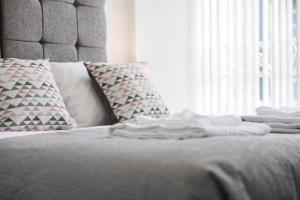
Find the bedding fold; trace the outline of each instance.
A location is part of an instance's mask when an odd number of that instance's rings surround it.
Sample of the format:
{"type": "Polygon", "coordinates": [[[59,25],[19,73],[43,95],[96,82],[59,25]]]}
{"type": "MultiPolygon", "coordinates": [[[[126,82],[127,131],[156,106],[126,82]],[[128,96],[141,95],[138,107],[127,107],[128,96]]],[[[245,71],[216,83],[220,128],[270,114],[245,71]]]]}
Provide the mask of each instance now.
{"type": "Polygon", "coordinates": [[[274,133],[278,133],[293,134],[300,134],[300,129],[296,129],[284,128],[272,128],[271,132],[274,133]]]}
{"type": "Polygon", "coordinates": [[[279,109],[268,107],[260,107],[256,109],[257,115],[255,116],[243,116],[241,117],[243,121],[251,122],[260,123],[266,124],[271,127],[271,133],[281,133],[285,134],[288,133],[292,134],[296,134],[300,133],[300,110],[297,108],[285,108],[279,109]]]}
{"type": "Polygon", "coordinates": [[[260,123],[300,123],[300,117],[286,117],[278,116],[268,115],[262,116],[260,115],[254,116],[247,115],[245,116],[240,117],[245,121],[260,123]]]}
{"type": "Polygon", "coordinates": [[[267,125],[263,124],[248,122],[242,122],[240,117],[234,116],[207,116],[199,115],[188,110],[184,110],[183,112],[175,114],[167,118],[158,119],[145,116],[136,116],[136,120],[135,124],[128,123],[118,124],[110,127],[110,133],[112,136],[143,139],[185,139],[198,138],[222,136],[237,136],[264,135],[270,132],[271,128],[267,125]]]}
{"type": "Polygon", "coordinates": [[[292,129],[300,129],[300,123],[274,123],[270,122],[272,123],[266,123],[272,128],[277,128],[292,129]]]}
{"type": "Polygon", "coordinates": [[[285,117],[300,117],[300,109],[298,108],[282,108],[278,109],[264,106],[256,109],[256,113],[259,115],[269,115],[285,117]]]}
{"type": "Polygon", "coordinates": [[[271,131],[270,127],[264,124],[251,123],[247,122],[243,122],[240,126],[233,127],[227,126],[220,126],[202,125],[191,127],[193,126],[172,127],[160,124],[146,125],[124,124],[120,124],[110,127],[110,135],[115,136],[128,138],[147,139],[185,139],[200,138],[222,136],[260,136],[265,135],[271,131]]]}

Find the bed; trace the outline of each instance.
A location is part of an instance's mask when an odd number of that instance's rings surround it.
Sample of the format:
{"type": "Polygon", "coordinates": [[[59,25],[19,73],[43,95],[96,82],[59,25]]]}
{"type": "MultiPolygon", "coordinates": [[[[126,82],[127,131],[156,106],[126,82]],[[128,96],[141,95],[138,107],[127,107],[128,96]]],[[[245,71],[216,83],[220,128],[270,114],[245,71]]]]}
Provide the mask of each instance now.
{"type": "MultiPolygon", "coordinates": [[[[292,134],[270,134],[266,136],[259,136],[240,137],[236,136],[220,137],[185,140],[165,140],[151,139],[143,140],[112,137],[109,133],[109,126],[93,127],[61,131],[39,132],[0,132],[0,200],[92,200],[96,199],[111,200],[215,200],[288,200],[299,199],[300,193],[300,135],[292,134]]],[[[1,55],[5,58],[12,57],[26,59],[49,58],[54,61],[65,62],[84,60],[99,62],[106,62],[104,0],[1,0],[1,55]]]]}

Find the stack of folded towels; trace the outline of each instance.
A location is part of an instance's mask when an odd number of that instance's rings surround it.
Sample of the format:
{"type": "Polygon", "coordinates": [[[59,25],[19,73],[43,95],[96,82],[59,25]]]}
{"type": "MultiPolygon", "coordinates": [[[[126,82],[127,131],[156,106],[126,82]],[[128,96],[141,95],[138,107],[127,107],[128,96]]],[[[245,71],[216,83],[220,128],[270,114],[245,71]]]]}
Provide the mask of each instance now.
{"type": "Polygon", "coordinates": [[[245,121],[259,123],[263,123],[269,125],[271,128],[271,133],[278,133],[295,134],[300,133],[300,109],[294,108],[284,108],[278,109],[267,107],[260,107],[256,109],[257,116],[242,116],[242,120],[245,121]]]}
{"type": "Polygon", "coordinates": [[[197,138],[221,136],[261,136],[270,132],[271,128],[267,125],[260,123],[246,122],[242,122],[241,118],[237,116],[203,116],[186,109],[183,112],[175,114],[163,119],[157,119],[146,116],[136,116],[136,123],[128,123],[118,124],[110,127],[110,134],[113,136],[130,138],[149,139],[184,139],[197,138]]]}

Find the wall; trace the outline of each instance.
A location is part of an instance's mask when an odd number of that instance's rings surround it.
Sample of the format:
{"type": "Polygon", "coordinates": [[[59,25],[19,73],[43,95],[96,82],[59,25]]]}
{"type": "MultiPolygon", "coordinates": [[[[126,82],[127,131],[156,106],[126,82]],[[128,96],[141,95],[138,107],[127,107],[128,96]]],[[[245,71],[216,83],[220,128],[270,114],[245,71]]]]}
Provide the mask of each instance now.
{"type": "Polygon", "coordinates": [[[162,95],[172,112],[176,112],[180,111],[188,106],[187,77],[188,79],[187,69],[189,66],[187,61],[188,39],[188,1],[178,0],[135,0],[135,10],[136,22],[135,27],[136,33],[136,57],[137,61],[146,61],[149,65],[150,75],[159,91],[162,95]]]}
{"type": "Polygon", "coordinates": [[[107,24],[107,48],[108,62],[113,63],[125,63],[135,61],[135,36],[134,31],[135,33],[134,26],[134,0],[106,0],[106,4],[105,10],[106,8],[107,24]]]}
{"type": "Polygon", "coordinates": [[[188,77],[187,70],[189,66],[187,57],[188,31],[188,1],[184,0],[106,0],[107,29],[107,40],[108,62],[113,63],[124,63],[134,61],[140,61],[147,62],[149,66],[150,76],[172,112],[176,112],[180,111],[188,106],[188,100],[187,81],[188,77]]]}

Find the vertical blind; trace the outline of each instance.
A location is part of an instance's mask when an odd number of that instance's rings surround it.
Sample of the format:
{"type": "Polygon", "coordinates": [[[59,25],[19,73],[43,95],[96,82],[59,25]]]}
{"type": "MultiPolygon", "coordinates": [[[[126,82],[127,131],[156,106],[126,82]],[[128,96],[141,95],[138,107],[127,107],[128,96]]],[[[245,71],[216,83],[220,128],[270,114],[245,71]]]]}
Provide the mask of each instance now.
{"type": "Polygon", "coordinates": [[[300,6],[300,0],[191,0],[191,40],[190,47],[191,51],[192,83],[192,105],[196,111],[209,114],[221,114],[232,113],[241,114],[250,113],[258,106],[264,105],[276,107],[291,107],[300,106],[300,51],[297,44],[300,38],[300,6]]]}

